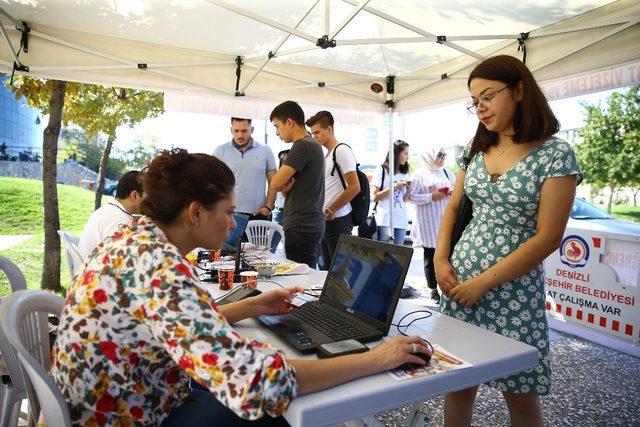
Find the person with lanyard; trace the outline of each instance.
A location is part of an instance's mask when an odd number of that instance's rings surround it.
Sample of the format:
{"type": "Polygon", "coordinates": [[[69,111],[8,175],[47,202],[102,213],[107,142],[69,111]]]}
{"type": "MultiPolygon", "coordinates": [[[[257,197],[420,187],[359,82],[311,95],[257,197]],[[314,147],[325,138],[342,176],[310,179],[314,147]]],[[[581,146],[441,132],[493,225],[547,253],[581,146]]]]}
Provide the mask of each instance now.
{"type": "Polygon", "coordinates": [[[126,173],[122,176],[117,185],[116,194],[114,200],[110,201],[93,212],[86,223],[79,240],[78,248],[82,257],[86,260],[97,246],[107,238],[114,234],[122,225],[127,223],[131,220],[132,215],[139,214],[140,210],[140,204],[143,197],[143,190],[139,171],[134,170],[126,173]]]}
{"type": "Polygon", "coordinates": [[[271,148],[265,144],[261,144],[252,138],[253,129],[251,119],[231,117],[231,128],[232,140],[215,148],[214,155],[224,162],[233,171],[236,181],[235,191],[237,196],[237,212],[249,215],[249,220],[270,220],[276,197],[276,193],[271,187],[271,180],[276,171],[275,159],[271,148]]]}
{"type": "Polygon", "coordinates": [[[431,354],[427,344],[418,336],[391,337],[367,352],[322,360],[288,358],[278,349],[250,337],[242,337],[231,324],[251,317],[291,313],[291,299],[305,288],[294,287],[265,290],[262,294],[220,306],[216,304],[185,256],[196,247],[220,248],[229,230],[235,228],[234,175],[225,164],[213,156],[176,149],[160,153],[143,172],[145,195],[141,208],[142,216],[135,219],[92,253],[68,291],[52,353],[51,374],[68,407],[73,426],[237,426],[288,426],[282,415],[296,396],[328,388],[357,378],[382,372],[408,362],[426,364],[416,353],[431,354]],[[207,390],[192,389],[189,385],[192,378],[207,390]]]}
{"type": "Polygon", "coordinates": [[[440,296],[437,289],[437,283],[435,274],[434,257],[438,231],[440,226],[440,221],[455,182],[455,174],[443,167],[446,153],[440,148],[426,150],[421,156],[423,166],[412,176],[412,189],[410,193],[410,202],[416,205],[416,217],[411,230],[411,236],[414,247],[422,247],[424,259],[424,272],[428,287],[431,289],[431,297],[436,303],[440,303],[440,296]]]}

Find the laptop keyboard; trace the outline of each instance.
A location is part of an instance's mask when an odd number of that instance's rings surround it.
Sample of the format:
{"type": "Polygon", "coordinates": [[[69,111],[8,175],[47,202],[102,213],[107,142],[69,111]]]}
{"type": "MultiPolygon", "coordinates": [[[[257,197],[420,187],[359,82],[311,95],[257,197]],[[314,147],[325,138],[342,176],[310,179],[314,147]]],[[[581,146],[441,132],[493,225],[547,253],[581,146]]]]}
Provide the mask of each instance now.
{"type": "Polygon", "coordinates": [[[313,326],[335,341],[353,338],[365,334],[364,330],[334,315],[328,310],[322,310],[318,304],[307,303],[293,310],[292,314],[300,319],[313,326]]]}

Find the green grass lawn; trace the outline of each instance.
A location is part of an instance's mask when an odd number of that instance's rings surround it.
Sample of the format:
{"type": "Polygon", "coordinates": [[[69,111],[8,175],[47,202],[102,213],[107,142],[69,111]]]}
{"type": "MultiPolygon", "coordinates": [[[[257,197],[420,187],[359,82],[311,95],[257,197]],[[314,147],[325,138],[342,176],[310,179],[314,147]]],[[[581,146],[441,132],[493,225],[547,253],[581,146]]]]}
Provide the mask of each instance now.
{"type": "MultiPolygon", "coordinates": [[[[0,177],[0,235],[33,235],[31,238],[16,246],[1,251],[1,254],[16,263],[26,277],[28,289],[39,289],[40,285],[44,245],[42,182],[38,180],[0,177]]],[[[80,234],[85,223],[93,210],[95,193],[74,186],[66,185],[57,185],[58,192],[61,229],[76,235],[80,234]]],[[[68,287],[70,280],[63,243],[62,245],[61,283],[64,288],[68,287]]],[[[0,272],[0,296],[9,294],[11,291],[6,277],[0,272]]]]}
{"type": "MultiPolygon", "coordinates": [[[[612,215],[614,218],[636,222],[640,222],[640,207],[635,207],[631,205],[612,205],[612,215]]],[[[603,210],[606,211],[606,206],[602,206],[603,210]]]]}

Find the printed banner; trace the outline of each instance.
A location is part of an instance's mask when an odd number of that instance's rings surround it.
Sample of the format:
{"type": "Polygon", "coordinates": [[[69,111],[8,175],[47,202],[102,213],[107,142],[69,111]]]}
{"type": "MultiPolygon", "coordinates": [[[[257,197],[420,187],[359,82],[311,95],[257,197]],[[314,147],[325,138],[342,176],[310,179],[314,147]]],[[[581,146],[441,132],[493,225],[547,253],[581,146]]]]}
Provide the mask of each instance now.
{"type": "Polygon", "coordinates": [[[640,288],[639,283],[640,238],[630,236],[630,241],[619,237],[582,230],[567,228],[561,247],[544,261],[547,301],[546,303],[547,313],[557,318],[582,325],[635,343],[640,342],[640,288]]]}
{"type": "Polygon", "coordinates": [[[628,86],[634,84],[640,83],[640,61],[638,61],[592,73],[575,76],[547,83],[542,83],[541,86],[549,101],[554,100],[582,95],[628,86]]]}

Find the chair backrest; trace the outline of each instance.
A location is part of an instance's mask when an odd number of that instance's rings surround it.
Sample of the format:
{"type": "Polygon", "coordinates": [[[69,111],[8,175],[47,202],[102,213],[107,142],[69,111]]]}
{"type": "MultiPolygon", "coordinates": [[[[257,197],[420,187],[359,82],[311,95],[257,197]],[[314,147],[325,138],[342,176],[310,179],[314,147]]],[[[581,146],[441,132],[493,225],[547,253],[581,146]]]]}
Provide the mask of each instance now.
{"type": "MultiPolygon", "coordinates": [[[[60,391],[48,374],[50,363],[49,325],[48,318],[49,314],[60,315],[64,305],[63,299],[49,292],[24,290],[16,292],[4,299],[0,307],[0,326],[11,348],[7,352],[13,357],[18,360],[30,405],[30,410],[33,418],[37,420],[41,411],[48,425],[71,426],[68,409],[60,391]]],[[[6,362],[6,355],[4,347],[3,352],[6,362]]]]}
{"type": "Polygon", "coordinates": [[[273,253],[274,253],[281,239],[284,243],[284,232],[282,226],[272,221],[260,220],[253,220],[248,222],[247,226],[245,231],[249,242],[254,245],[268,248],[273,253]]]}
{"type": "Polygon", "coordinates": [[[5,273],[7,277],[13,292],[27,289],[26,281],[24,275],[16,265],[8,259],[4,257],[0,256],[0,269],[5,273]]]}
{"type": "Polygon", "coordinates": [[[69,233],[62,230],[58,230],[58,234],[65,243],[67,262],[69,269],[72,282],[76,273],[84,262],[83,256],[81,254],[78,248],[79,238],[69,233]]]}

